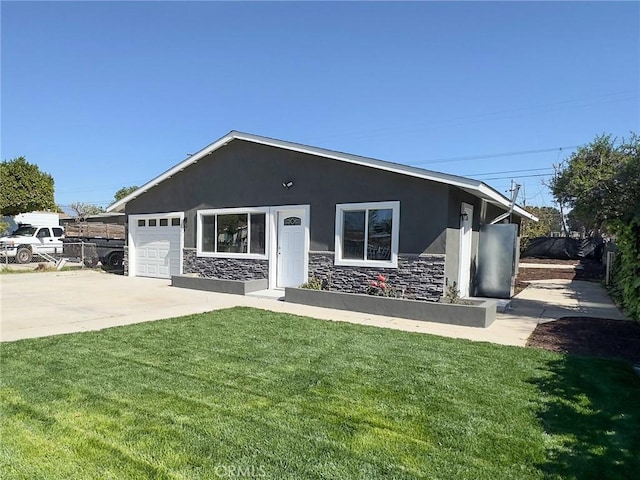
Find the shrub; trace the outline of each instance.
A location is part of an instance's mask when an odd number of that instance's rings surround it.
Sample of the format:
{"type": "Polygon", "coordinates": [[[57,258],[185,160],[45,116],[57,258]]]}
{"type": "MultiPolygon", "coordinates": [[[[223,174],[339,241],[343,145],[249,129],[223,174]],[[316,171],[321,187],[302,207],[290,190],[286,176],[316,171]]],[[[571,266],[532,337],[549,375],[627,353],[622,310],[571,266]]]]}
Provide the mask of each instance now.
{"type": "Polygon", "coordinates": [[[311,276],[307,282],[301,285],[301,288],[316,290],[322,290],[324,286],[324,282],[319,278],[315,276],[311,276]]]}
{"type": "Polygon", "coordinates": [[[640,214],[627,224],[621,225],[617,228],[617,242],[618,251],[614,263],[612,273],[612,280],[610,284],[610,292],[612,296],[621,306],[627,315],[635,321],[640,322],[640,214]]]}
{"type": "Polygon", "coordinates": [[[391,286],[388,282],[388,278],[380,274],[376,276],[376,280],[369,281],[368,284],[366,293],[370,295],[378,296],[391,297],[397,297],[399,296],[395,288],[391,286]]]}

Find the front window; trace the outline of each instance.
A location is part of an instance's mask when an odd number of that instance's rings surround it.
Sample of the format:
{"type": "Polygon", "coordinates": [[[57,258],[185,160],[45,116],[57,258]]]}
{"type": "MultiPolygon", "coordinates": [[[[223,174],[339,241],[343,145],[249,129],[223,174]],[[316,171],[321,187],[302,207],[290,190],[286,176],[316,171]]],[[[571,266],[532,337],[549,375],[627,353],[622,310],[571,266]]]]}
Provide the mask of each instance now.
{"type": "Polygon", "coordinates": [[[247,253],[249,252],[248,244],[249,234],[248,230],[249,218],[249,214],[229,214],[227,215],[217,215],[217,222],[216,234],[217,242],[216,252],[247,253]]]}
{"type": "Polygon", "coordinates": [[[22,226],[12,233],[12,235],[17,236],[33,236],[37,228],[36,227],[28,226],[22,226]]]}
{"type": "Polygon", "coordinates": [[[397,266],[399,220],[399,202],[377,202],[375,203],[349,204],[339,204],[336,208],[336,265],[364,265],[393,267],[397,266]]]}
{"type": "Polygon", "coordinates": [[[262,212],[229,212],[225,210],[218,211],[207,211],[199,212],[200,233],[198,238],[199,254],[223,254],[220,256],[251,255],[265,255],[266,221],[266,214],[262,212]]]}

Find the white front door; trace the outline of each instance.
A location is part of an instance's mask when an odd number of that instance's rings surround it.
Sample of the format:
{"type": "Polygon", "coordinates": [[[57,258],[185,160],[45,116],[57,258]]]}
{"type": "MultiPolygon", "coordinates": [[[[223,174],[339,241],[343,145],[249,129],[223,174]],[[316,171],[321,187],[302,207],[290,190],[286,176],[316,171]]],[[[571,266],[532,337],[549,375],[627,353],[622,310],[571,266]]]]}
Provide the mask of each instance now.
{"type": "Polygon", "coordinates": [[[468,297],[471,277],[472,234],[473,206],[469,204],[463,203],[461,208],[460,219],[460,247],[459,262],[458,289],[462,297],[468,297]]]}
{"type": "Polygon", "coordinates": [[[298,286],[305,282],[306,269],[306,222],[304,210],[284,210],[277,213],[277,259],[276,286],[280,288],[298,286]]]}

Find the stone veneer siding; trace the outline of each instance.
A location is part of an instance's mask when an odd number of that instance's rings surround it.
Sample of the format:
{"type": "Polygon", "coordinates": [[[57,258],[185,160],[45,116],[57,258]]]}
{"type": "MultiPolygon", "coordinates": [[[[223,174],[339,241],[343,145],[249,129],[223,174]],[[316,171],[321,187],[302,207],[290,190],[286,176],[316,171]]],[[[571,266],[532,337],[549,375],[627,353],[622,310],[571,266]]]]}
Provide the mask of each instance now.
{"type": "Polygon", "coordinates": [[[129,269],[128,246],[128,245],[124,245],[123,256],[123,275],[128,277],[129,269]]]}
{"type": "Polygon", "coordinates": [[[445,255],[414,255],[398,254],[398,268],[359,267],[341,266],[334,265],[334,252],[309,252],[309,277],[315,276],[327,282],[329,289],[342,292],[357,293],[366,293],[370,281],[375,280],[377,275],[382,274],[387,278],[387,283],[400,294],[404,289],[404,297],[418,300],[437,301],[444,295],[444,287],[445,255]]]}
{"type": "Polygon", "coordinates": [[[213,278],[229,280],[244,280],[263,279],[268,278],[269,267],[268,260],[254,259],[223,258],[217,257],[198,257],[195,249],[184,248],[183,253],[183,270],[185,274],[196,273],[205,278],[213,278]]]}

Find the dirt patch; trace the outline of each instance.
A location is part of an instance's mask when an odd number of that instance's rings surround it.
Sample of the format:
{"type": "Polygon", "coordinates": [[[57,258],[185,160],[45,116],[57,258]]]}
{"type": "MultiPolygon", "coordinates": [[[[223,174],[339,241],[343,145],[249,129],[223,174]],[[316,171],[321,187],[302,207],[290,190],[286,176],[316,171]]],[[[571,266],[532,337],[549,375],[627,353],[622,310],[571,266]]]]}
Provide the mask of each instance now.
{"type": "MultiPolygon", "coordinates": [[[[570,354],[625,360],[640,365],[640,324],[635,322],[587,317],[565,317],[558,320],[538,325],[528,339],[527,346],[570,354]]],[[[531,263],[546,264],[549,268],[521,268],[516,279],[516,294],[527,287],[531,281],[561,279],[601,282],[604,277],[604,265],[592,260],[559,260],[526,258],[521,260],[522,263],[531,263]],[[574,265],[573,269],[554,269],[552,265],[574,265]]]]}
{"type": "Polygon", "coordinates": [[[558,320],[538,325],[527,341],[527,346],[537,348],[564,353],[595,357],[627,360],[635,364],[640,364],[640,324],[630,321],[584,317],[565,317],[558,320]]]}

